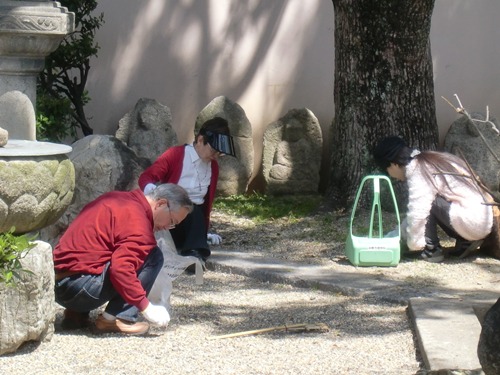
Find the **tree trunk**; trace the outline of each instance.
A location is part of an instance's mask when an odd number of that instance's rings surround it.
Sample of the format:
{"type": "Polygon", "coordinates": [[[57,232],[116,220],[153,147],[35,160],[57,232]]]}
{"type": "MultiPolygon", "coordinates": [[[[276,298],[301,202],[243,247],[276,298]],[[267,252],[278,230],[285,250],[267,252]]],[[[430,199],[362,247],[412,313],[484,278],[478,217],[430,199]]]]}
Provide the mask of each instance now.
{"type": "Polygon", "coordinates": [[[436,121],[432,64],[429,37],[434,0],[333,0],[335,25],[335,81],[334,88],[335,118],[331,129],[332,148],[330,178],[327,198],[338,207],[347,207],[352,202],[362,177],[368,174],[382,172],[375,170],[372,158],[372,149],[382,137],[399,134],[409,145],[423,149],[435,149],[438,142],[438,130],[436,121]]]}

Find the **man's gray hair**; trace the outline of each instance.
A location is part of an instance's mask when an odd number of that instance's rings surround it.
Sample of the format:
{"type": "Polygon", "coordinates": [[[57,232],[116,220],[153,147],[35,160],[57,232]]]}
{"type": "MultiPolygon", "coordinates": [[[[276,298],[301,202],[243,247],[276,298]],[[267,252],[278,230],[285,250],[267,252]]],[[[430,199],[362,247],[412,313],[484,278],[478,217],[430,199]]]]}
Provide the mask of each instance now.
{"type": "Polygon", "coordinates": [[[150,192],[146,196],[153,200],[166,199],[168,200],[170,209],[176,211],[181,208],[186,208],[190,214],[193,209],[193,204],[187,193],[185,189],[180,186],[176,184],[169,183],[165,183],[157,186],[150,192]]]}

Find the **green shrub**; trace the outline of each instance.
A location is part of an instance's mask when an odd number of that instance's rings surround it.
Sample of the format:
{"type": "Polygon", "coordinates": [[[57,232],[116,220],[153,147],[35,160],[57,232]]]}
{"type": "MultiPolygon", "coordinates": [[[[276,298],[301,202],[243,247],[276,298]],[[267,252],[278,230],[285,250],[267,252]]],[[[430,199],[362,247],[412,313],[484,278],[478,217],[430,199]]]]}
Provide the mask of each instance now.
{"type": "Polygon", "coordinates": [[[5,233],[0,233],[0,283],[3,283],[7,285],[15,285],[15,279],[20,279],[20,272],[25,272],[30,273],[32,272],[23,268],[20,261],[35,245],[35,243],[31,242],[34,238],[30,238],[25,235],[14,235],[15,228],[13,226],[10,231],[5,233]]]}
{"type": "MultiPolygon", "coordinates": [[[[57,116],[47,108],[38,122],[45,127],[52,126],[72,126],[72,132],[76,134],[80,128],[84,136],[94,133],[85,114],[85,105],[91,100],[85,88],[90,68],[90,59],[96,57],[99,49],[98,43],[94,40],[96,32],[104,22],[104,13],[96,13],[95,10],[98,4],[97,0],[59,0],[60,4],[75,14],[75,30],[64,37],[56,50],[46,57],[44,69],[38,76],[37,101],[40,97],[40,91],[58,101],[64,100],[60,108],[56,108],[56,112],[62,109],[71,115],[71,121],[63,123],[56,121],[51,121],[51,116],[57,116]]],[[[52,132],[64,134],[63,129],[58,129],[52,132]]]]}
{"type": "Polygon", "coordinates": [[[38,141],[47,141],[51,142],[62,143],[67,137],[71,137],[76,140],[76,127],[74,124],[75,121],[72,117],[71,103],[69,99],[64,97],[56,98],[48,94],[39,86],[37,91],[36,114],[36,133],[38,141]]]}

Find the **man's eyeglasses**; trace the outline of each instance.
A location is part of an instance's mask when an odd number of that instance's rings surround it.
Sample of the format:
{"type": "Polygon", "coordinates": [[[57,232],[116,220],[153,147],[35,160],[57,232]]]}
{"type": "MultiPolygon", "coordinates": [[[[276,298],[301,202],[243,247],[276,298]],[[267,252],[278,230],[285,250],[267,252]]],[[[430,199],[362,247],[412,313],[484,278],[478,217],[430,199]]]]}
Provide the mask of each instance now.
{"type": "Polygon", "coordinates": [[[174,222],[172,214],[170,208],[169,204],[167,202],[167,208],[169,213],[170,221],[169,229],[174,229],[176,227],[176,223],[174,222]]]}

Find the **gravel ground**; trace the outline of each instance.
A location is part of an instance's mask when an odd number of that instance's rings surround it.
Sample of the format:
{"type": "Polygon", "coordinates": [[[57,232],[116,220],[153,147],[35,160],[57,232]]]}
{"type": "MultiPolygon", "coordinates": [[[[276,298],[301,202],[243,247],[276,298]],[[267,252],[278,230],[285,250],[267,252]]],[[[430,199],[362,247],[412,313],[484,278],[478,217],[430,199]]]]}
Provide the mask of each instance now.
{"type": "Polygon", "coordinates": [[[58,327],[62,310],[58,314],[55,334],[50,342],[27,344],[15,354],[0,357],[0,373],[5,374],[131,374],[186,374],[190,373],[207,374],[415,374],[419,367],[410,326],[404,306],[381,304],[374,301],[291,287],[286,285],[264,283],[237,275],[223,274],[209,271],[205,275],[204,285],[195,285],[194,277],[183,275],[176,280],[172,304],[174,308],[170,325],[165,331],[155,329],[146,337],[123,337],[115,334],[95,335],[88,330],[61,332],[58,327]],[[212,336],[291,324],[326,323],[331,329],[327,332],[289,333],[285,332],[269,333],[244,337],[211,340],[212,336]]]}
{"type": "MultiPolygon", "coordinates": [[[[59,329],[62,309],[58,310],[55,333],[51,341],[26,344],[15,353],[0,357],[0,374],[180,374],[196,373],[207,374],[424,374],[406,306],[371,297],[346,296],[318,290],[296,288],[288,285],[268,283],[237,275],[207,271],[202,285],[196,285],[193,276],[181,275],[174,283],[172,320],[167,330],[153,329],[146,337],[124,337],[114,334],[96,335],[90,330],[64,332],[59,329]],[[225,339],[213,339],[213,336],[285,325],[285,324],[324,323],[329,327],[329,332],[277,332],[225,339]]],[[[405,293],[430,292],[451,294],[486,288],[499,280],[500,262],[494,259],[475,256],[462,260],[448,260],[441,264],[433,264],[409,258],[404,260],[395,268],[357,268],[347,263],[343,251],[348,216],[341,212],[320,214],[301,220],[289,218],[258,225],[248,219],[232,217],[216,212],[213,216],[213,228],[225,239],[222,249],[243,251],[283,259],[327,266],[335,271],[368,273],[405,281],[405,293]]]]}
{"type": "MultiPolygon", "coordinates": [[[[449,256],[441,263],[431,263],[421,260],[419,252],[406,252],[397,267],[354,267],[344,254],[347,229],[350,221],[350,214],[340,211],[336,212],[319,212],[303,219],[285,218],[262,224],[256,224],[248,218],[235,218],[215,211],[213,225],[224,238],[223,249],[240,251],[259,256],[266,256],[288,261],[325,266],[335,272],[376,275],[380,278],[392,279],[404,282],[404,289],[399,292],[405,298],[421,295],[440,294],[452,297],[482,290],[499,290],[500,280],[500,261],[475,252],[463,260],[449,256]]],[[[445,252],[453,250],[454,242],[440,231],[441,243],[445,252]]],[[[361,222],[367,221],[360,218],[361,222]]]]}

